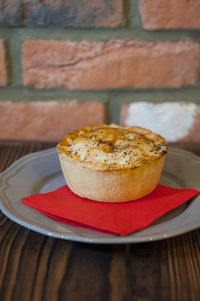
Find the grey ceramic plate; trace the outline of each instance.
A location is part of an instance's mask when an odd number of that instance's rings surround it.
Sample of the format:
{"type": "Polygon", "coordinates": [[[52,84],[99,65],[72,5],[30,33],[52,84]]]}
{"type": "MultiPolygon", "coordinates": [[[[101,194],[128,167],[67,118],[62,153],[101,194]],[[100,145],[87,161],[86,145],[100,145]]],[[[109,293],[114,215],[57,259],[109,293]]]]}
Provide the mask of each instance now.
{"type": "MultiPolygon", "coordinates": [[[[122,236],[108,235],[60,223],[51,219],[32,209],[26,206],[21,202],[21,198],[41,192],[49,192],[65,184],[60,167],[56,151],[56,149],[50,149],[28,155],[17,161],[4,172],[0,176],[0,208],[5,215],[15,222],[25,227],[40,233],[57,238],[90,243],[101,243],[105,244],[118,243],[132,243],[145,242],[163,239],[175,236],[192,230],[200,227],[200,195],[196,197],[191,201],[174,210],[167,214],[145,229],[126,236],[122,236]]],[[[200,158],[189,152],[173,148],[169,148],[169,150],[160,182],[162,184],[177,188],[192,188],[200,190],[200,158]]]]}

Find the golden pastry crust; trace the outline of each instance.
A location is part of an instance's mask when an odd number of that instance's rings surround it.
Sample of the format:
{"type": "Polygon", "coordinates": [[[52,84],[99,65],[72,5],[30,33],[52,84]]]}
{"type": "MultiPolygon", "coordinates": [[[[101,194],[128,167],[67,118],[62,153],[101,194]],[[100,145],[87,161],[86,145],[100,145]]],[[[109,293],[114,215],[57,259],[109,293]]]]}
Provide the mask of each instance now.
{"type": "Polygon", "coordinates": [[[161,157],[167,153],[167,144],[164,138],[157,134],[147,129],[136,126],[128,126],[124,127],[114,124],[106,125],[90,126],[79,129],[68,135],[58,144],[57,149],[59,153],[64,155],[82,165],[93,169],[105,171],[108,170],[122,170],[139,167],[139,166],[144,165],[161,157]]]}
{"type": "Polygon", "coordinates": [[[62,170],[67,183],[71,190],[79,196],[93,200],[104,202],[125,202],[138,199],[152,192],[157,185],[161,174],[167,151],[167,145],[164,138],[146,129],[139,127],[123,127],[113,124],[109,125],[103,125],[87,127],[77,130],[67,136],[58,144],[57,148],[62,170]]]}

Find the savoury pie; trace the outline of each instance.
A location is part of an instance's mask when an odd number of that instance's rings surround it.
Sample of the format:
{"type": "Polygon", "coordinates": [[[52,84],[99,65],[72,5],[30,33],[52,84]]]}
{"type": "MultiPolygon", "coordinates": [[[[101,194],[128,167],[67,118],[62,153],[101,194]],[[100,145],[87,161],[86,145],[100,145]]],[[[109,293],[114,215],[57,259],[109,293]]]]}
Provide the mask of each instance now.
{"type": "Polygon", "coordinates": [[[124,127],[114,124],[104,125],[90,126],[79,129],[64,137],[57,147],[58,152],[63,173],[67,183],[71,190],[76,194],[82,197],[97,201],[108,202],[124,202],[134,200],[146,196],[154,190],[158,183],[162,171],[166,153],[167,153],[167,144],[165,139],[161,136],[147,129],[136,126],[126,126],[124,127]]]}

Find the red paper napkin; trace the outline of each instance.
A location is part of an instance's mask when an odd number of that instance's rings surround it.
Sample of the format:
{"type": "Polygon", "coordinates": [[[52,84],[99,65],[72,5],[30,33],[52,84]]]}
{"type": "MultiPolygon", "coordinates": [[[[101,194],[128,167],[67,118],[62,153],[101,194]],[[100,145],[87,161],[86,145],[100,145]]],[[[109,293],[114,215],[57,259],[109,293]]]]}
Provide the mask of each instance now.
{"type": "Polygon", "coordinates": [[[54,191],[48,193],[40,194],[28,197],[22,199],[23,203],[36,210],[56,220],[64,223],[81,227],[92,230],[113,234],[125,235],[147,227],[160,217],[171,210],[181,205],[195,196],[199,193],[197,190],[191,189],[176,189],[168,187],[159,184],[152,193],[145,197],[134,201],[123,203],[106,203],[98,202],[82,198],[73,193],[68,186],[64,186],[54,191]]]}

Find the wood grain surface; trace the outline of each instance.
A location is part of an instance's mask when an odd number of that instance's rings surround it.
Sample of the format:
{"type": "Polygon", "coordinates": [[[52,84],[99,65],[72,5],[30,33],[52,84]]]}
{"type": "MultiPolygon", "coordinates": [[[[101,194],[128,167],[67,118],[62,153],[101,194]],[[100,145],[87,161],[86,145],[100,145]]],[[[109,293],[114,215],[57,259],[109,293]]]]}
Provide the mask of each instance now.
{"type": "MultiPolygon", "coordinates": [[[[180,236],[166,240],[148,243],[125,245],[106,245],[77,243],[48,237],[26,229],[11,221],[0,212],[0,301],[49,301],[53,300],[86,301],[129,301],[142,301],[146,300],[161,301],[177,300],[184,301],[200,301],[200,229],[180,236]]],[[[17,159],[26,154],[55,146],[55,143],[21,142],[0,141],[0,171],[4,170],[17,159]]],[[[174,146],[189,149],[200,156],[200,143],[195,144],[177,144],[174,146]]]]}

